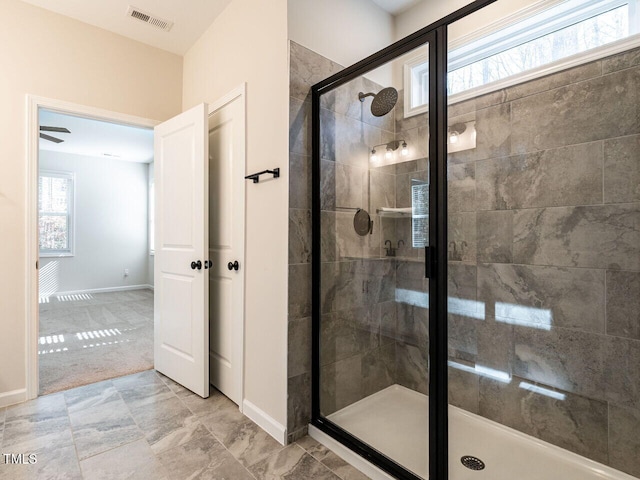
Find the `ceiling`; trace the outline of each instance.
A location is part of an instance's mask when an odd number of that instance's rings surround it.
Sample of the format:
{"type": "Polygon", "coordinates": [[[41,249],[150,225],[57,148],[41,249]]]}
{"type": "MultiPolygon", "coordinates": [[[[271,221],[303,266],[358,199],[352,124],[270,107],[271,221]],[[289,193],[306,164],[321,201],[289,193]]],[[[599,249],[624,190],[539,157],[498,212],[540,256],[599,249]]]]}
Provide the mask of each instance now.
{"type": "Polygon", "coordinates": [[[232,0],[67,0],[23,0],[26,2],[110,31],[155,47],[183,56],[187,51],[206,30],[232,0]],[[127,16],[129,4],[143,11],[174,23],[173,27],[167,32],[127,16]]]}
{"type": "MultiPolygon", "coordinates": [[[[22,0],[28,3],[75,19],[144,43],[182,56],[201,36],[232,0],[61,0],[22,0]],[[163,20],[173,22],[173,26],[169,32],[163,31],[126,15],[130,5],[141,11],[158,17],[163,20]]],[[[424,0],[370,0],[392,15],[396,15],[405,11],[424,0]]]]}
{"type": "Polygon", "coordinates": [[[42,139],[39,140],[40,149],[50,151],[67,153],[100,158],[108,158],[134,162],[147,163],[153,160],[153,129],[148,129],[112,123],[63,114],[41,109],[39,113],[40,126],[65,127],[72,133],[42,132],[65,141],[61,143],[56,143],[42,139]]]}
{"type": "Polygon", "coordinates": [[[384,10],[393,15],[397,15],[409,9],[424,0],[370,0],[373,2],[384,10]]]}

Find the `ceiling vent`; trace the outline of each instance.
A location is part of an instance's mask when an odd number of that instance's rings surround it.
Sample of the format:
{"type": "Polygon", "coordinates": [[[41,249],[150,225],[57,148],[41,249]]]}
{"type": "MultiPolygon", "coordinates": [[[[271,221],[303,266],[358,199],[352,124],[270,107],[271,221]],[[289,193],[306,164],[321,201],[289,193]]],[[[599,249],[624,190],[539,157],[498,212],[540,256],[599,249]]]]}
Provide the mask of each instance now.
{"type": "Polygon", "coordinates": [[[173,22],[167,21],[147,12],[145,12],[138,8],[130,5],[128,8],[127,15],[130,17],[143,22],[160,29],[169,32],[173,26],[173,22]]]}

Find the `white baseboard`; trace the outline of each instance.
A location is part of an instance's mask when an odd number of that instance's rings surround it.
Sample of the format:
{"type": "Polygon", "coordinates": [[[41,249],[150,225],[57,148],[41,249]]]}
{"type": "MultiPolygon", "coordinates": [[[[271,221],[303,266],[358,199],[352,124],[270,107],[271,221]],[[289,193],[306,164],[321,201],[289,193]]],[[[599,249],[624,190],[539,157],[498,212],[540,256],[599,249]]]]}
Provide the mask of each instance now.
{"type": "Polygon", "coordinates": [[[0,393],[0,408],[3,407],[23,402],[27,400],[27,394],[26,387],[22,389],[16,390],[0,393]]]}
{"type": "Polygon", "coordinates": [[[287,439],[287,435],[286,428],[267,414],[262,410],[246,399],[243,402],[243,414],[252,420],[281,444],[285,446],[287,439]]]}
{"type": "Polygon", "coordinates": [[[309,425],[308,430],[311,437],[328,448],[348,463],[369,477],[373,480],[392,480],[394,478],[376,466],[366,460],[331,437],[312,425],[309,425]]]}
{"type": "Polygon", "coordinates": [[[153,290],[154,286],[147,284],[138,284],[140,285],[123,286],[115,287],[111,287],[92,289],[76,290],[74,291],[56,292],[46,295],[41,295],[41,297],[63,296],[68,295],[76,295],[98,293],[104,293],[136,290],[149,289],[153,290]]]}

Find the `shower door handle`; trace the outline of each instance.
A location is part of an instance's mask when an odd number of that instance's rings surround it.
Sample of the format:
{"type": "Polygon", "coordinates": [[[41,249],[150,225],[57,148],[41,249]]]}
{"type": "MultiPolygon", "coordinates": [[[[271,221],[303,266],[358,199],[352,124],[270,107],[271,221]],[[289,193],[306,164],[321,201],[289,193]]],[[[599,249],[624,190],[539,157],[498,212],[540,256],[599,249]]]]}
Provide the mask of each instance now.
{"type": "Polygon", "coordinates": [[[425,246],[425,278],[432,279],[435,275],[435,260],[434,247],[430,246],[425,246]]]}

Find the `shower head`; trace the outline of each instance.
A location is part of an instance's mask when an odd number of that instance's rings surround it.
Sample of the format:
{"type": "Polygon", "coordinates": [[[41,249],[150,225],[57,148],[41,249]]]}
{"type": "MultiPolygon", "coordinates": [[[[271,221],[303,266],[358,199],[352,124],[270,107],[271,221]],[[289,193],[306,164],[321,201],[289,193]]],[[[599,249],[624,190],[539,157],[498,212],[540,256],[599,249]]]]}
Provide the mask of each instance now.
{"type": "Polygon", "coordinates": [[[398,93],[396,89],[391,87],[384,88],[376,94],[372,93],[367,93],[359,92],[358,98],[362,103],[367,96],[372,96],[374,97],[371,104],[371,112],[374,116],[379,117],[386,115],[394,108],[398,98],[398,93]]]}

